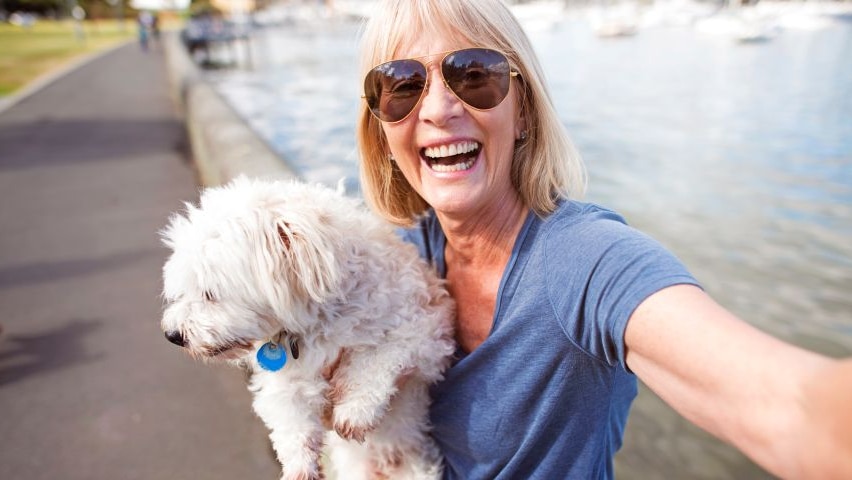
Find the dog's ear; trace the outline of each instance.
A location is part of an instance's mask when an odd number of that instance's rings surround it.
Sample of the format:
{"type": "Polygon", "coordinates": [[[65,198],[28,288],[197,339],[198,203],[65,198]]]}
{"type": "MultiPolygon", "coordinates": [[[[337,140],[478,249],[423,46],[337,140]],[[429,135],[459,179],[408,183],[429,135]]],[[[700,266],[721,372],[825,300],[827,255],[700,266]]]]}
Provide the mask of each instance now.
{"type": "Polygon", "coordinates": [[[277,226],[278,237],[282,243],[285,250],[290,250],[291,245],[290,234],[288,233],[289,229],[289,225],[286,224],[286,222],[280,222],[277,226]]]}
{"type": "Polygon", "coordinates": [[[318,302],[322,302],[338,294],[337,290],[340,283],[339,272],[335,262],[334,253],[330,246],[316,238],[309,238],[304,234],[299,232],[298,227],[292,223],[280,219],[276,224],[277,236],[285,261],[278,264],[286,271],[280,272],[291,280],[294,287],[299,287],[312,299],[318,302]]]}

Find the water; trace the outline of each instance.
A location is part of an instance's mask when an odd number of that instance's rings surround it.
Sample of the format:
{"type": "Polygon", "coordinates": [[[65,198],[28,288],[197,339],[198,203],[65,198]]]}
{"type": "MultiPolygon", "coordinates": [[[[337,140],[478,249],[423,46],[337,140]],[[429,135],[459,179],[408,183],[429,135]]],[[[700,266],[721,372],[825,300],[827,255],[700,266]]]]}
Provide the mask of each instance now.
{"type": "Polygon", "coordinates": [[[358,193],[357,154],[355,148],[354,127],[361,94],[357,74],[355,52],[359,25],[352,23],[334,23],[285,28],[269,28],[259,31],[252,40],[252,70],[217,71],[210,74],[211,80],[218,85],[218,89],[251,125],[287,162],[303,179],[333,185],[344,177],[351,192],[358,193]]]}
{"type": "MultiPolygon", "coordinates": [[[[643,29],[634,38],[598,39],[586,23],[569,17],[554,27],[529,32],[545,66],[555,102],[590,171],[588,199],[608,206],[624,214],[630,223],[658,239],[680,257],[714,297],[745,320],[784,339],[833,356],[852,356],[852,23],[839,22],[818,31],[785,30],[768,42],[738,45],[727,38],[703,35],[690,28],[643,29]]],[[[269,29],[254,38],[254,70],[217,72],[211,78],[252,125],[306,179],[334,184],[344,176],[351,191],[357,192],[357,170],[353,128],[360,92],[354,55],[358,27],[350,24],[329,24],[307,28],[269,29]]],[[[621,478],[766,478],[770,477],[733,450],[686,423],[651,393],[643,389],[634,408],[616,467],[621,478]]]]}

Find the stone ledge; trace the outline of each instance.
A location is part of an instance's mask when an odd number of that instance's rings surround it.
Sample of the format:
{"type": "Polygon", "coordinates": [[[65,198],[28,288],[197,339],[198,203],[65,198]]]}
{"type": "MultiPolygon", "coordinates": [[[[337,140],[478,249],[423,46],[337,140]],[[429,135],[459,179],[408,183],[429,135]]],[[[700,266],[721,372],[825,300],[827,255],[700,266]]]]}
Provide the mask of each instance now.
{"type": "Polygon", "coordinates": [[[297,175],[245,121],[211,85],[204,81],[203,76],[181,43],[178,32],[170,32],[163,37],[172,98],[184,120],[189,133],[193,160],[201,185],[213,186],[225,183],[237,176],[242,175],[258,178],[293,178],[297,175]]]}

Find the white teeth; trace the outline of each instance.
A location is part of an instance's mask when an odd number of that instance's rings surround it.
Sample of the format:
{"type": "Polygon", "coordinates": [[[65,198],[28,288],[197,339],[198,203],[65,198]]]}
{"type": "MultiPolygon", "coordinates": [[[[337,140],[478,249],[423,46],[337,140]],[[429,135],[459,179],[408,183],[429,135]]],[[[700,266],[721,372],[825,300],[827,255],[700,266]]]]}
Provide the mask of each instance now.
{"type": "Polygon", "coordinates": [[[457,164],[449,165],[445,165],[435,164],[431,166],[432,170],[436,172],[455,172],[467,170],[471,168],[476,160],[469,160],[457,164]]]}
{"type": "Polygon", "coordinates": [[[462,154],[471,152],[478,148],[478,142],[467,141],[448,145],[442,145],[438,147],[427,147],[424,151],[426,157],[431,158],[440,158],[462,154]]]}

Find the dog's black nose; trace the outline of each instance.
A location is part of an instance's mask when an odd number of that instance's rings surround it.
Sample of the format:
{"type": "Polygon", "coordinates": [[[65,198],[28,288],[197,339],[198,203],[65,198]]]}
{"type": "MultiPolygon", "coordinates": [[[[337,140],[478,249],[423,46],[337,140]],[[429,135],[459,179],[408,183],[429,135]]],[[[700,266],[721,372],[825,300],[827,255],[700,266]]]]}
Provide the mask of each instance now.
{"type": "Polygon", "coordinates": [[[181,347],[185,346],[185,339],[180,331],[166,331],[165,334],[166,339],[170,342],[181,347]]]}

